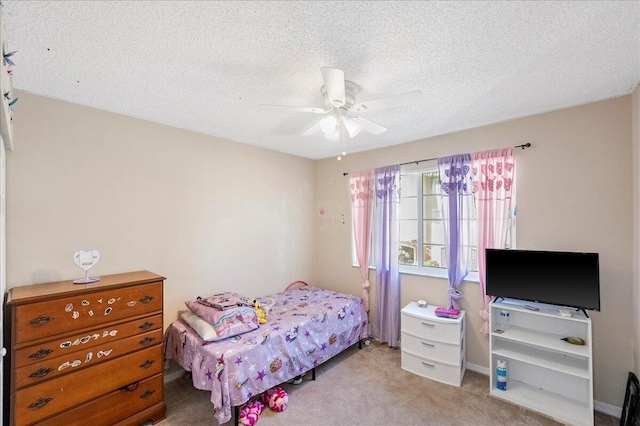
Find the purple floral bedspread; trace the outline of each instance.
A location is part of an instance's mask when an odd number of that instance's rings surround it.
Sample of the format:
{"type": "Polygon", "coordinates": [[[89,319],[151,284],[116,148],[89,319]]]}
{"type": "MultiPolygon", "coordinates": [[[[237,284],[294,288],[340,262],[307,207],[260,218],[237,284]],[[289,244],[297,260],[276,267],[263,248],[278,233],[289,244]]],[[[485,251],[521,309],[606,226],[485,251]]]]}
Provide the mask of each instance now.
{"type": "Polygon", "coordinates": [[[211,401],[214,406],[213,412],[219,424],[225,423],[231,419],[231,407],[243,404],[252,397],[307,371],[326,361],[351,345],[368,336],[369,323],[362,299],[352,295],[307,286],[259,299],[262,305],[271,305],[271,298],[275,303],[269,310],[268,321],[256,330],[220,341],[207,343],[202,340],[193,329],[180,320],[171,324],[165,332],[165,360],[175,360],[186,370],[192,372],[192,380],[195,388],[211,391],[211,401]]]}

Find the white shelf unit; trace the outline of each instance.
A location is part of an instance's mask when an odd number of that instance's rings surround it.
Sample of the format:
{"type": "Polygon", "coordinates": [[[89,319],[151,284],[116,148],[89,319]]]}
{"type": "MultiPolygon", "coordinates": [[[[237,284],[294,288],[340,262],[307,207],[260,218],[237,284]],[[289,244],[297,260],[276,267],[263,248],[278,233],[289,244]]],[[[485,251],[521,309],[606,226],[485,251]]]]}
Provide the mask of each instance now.
{"type": "Polygon", "coordinates": [[[533,303],[508,299],[491,302],[490,309],[490,394],[494,396],[544,414],[564,423],[578,425],[593,425],[593,378],[592,335],[591,321],[582,311],[572,310],[572,317],[561,317],[558,306],[533,303]],[[507,364],[507,391],[496,389],[496,374],[497,360],[505,360],[507,364]],[[497,320],[501,310],[509,311],[509,329],[501,333],[497,333],[497,320]],[[574,345],[560,339],[571,336],[584,338],[586,345],[574,345]],[[538,307],[538,311],[526,309],[525,305],[538,307]]]}

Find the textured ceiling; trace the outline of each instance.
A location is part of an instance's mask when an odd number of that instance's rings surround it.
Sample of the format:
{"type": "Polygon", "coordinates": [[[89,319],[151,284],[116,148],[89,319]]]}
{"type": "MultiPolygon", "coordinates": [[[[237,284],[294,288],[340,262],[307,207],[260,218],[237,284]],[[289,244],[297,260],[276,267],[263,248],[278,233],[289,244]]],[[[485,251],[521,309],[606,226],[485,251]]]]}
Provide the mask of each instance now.
{"type": "MultiPolygon", "coordinates": [[[[640,82],[640,2],[409,2],[391,1],[304,2],[70,1],[2,1],[9,52],[17,49],[13,82],[17,89],[313,159],[337,156],[340,144],[326,140],[321,133],[311,136],[299,136],[320,117],[315,114],[264,108],[269,104],[323,107],[321,66],[344,69],[346,79],[361,86],[358,102],[415,90],[423,91],[423,100],[417,104],[361,114],[389,130],[377,136],[363,132],[346,142],[348,152],[368,150],[627,94],[640,82]]],[[[14,109],[19,117],[20,103],[14,109]]]]}

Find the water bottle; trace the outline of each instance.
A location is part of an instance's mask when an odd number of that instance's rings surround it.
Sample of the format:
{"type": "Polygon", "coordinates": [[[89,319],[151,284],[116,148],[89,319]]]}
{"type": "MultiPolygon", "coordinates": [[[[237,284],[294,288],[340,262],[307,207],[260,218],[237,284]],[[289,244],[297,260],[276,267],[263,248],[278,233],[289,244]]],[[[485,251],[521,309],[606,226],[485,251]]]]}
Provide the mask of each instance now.
{"type": "Polygon", "coordinates": [[[498,390],[507,391],[507,368],[505,360],[497,360],[497,372],[496,370],[497,377],[496,386],[498,390]]]}
{"type": "Polygon", "coordinates": [[[497,327],[498,325],[498,328],[505,331],[509,329],[509,311],[507,310],[501,310],[499,313],[498,322],[497,327]]]}

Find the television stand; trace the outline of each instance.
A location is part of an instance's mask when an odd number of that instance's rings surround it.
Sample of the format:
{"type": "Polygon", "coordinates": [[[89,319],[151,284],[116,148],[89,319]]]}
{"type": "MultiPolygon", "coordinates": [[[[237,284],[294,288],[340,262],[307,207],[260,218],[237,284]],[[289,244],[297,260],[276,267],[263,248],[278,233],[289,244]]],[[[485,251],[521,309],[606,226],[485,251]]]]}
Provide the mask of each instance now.
{"type": "Polygon", "coordinates": [[[563,423],[592,426],[594,421],[593,416],[593,384],[592,331],[590,318],[578,310],[570,317],[561,316],[558,306],[526,302],[512,299],[504,299],[498,302],[494,300],[490,306],[490,395],[539,412],[551,417],[563,423]],[[498,390],[496,372],[498,360],[506,361],[507,371],[506,390],[498,390]],[[502,310],[509,311],[509,328],[501,332],[497,330],[497,322],[502,310]],[[565,337],[580,337],[586,341],[586,345],[574,345],[561,340],[565,337]],[[527,310],[524,305],[534,305],[539,311],[527,310]]]}

